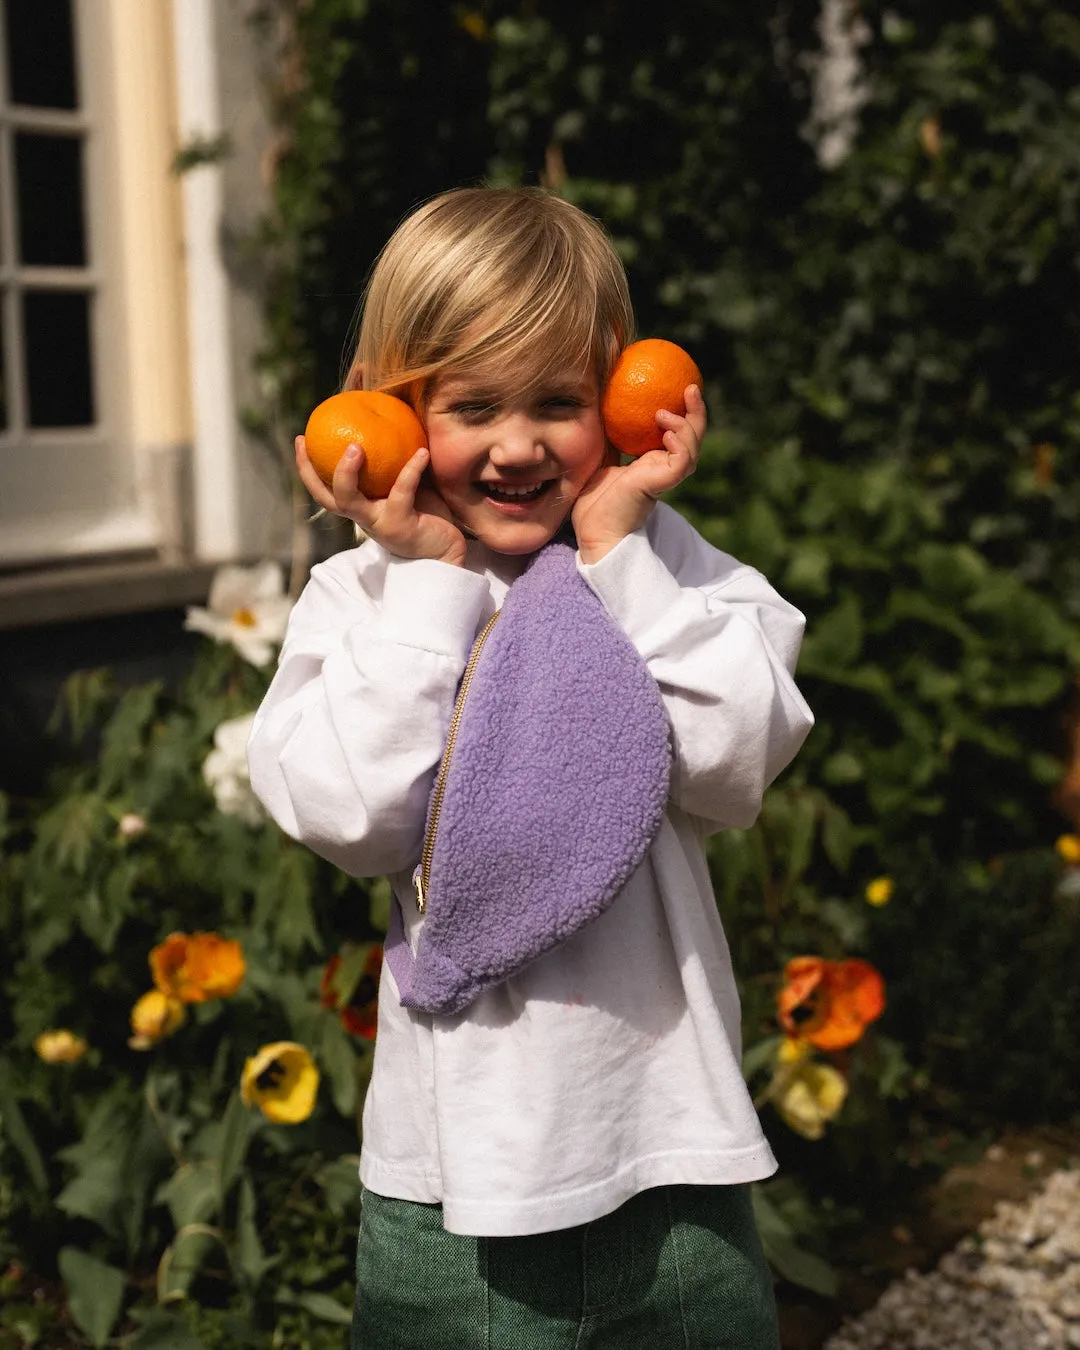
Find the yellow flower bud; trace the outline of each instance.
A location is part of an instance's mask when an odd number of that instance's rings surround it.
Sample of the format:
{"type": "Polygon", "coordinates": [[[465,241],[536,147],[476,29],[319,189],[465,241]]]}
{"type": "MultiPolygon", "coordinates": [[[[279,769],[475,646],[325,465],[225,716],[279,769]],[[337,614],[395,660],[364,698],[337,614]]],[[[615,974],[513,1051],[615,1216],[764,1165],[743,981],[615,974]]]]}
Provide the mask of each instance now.
{"type": "Polygon", "coordinates": [[[1059,856],[1070,866],[1080,865],[1080,836],[1072,833],[1067,833],[1060,836],[1057,840],[1054,847],[1059,856]]]}
{"type": "Polygon", "coordinates": [[[41,1033],[33,1042],[35,1051],[45,1063],[69,1063],[77,1061],[83,1057],[88,1048],[88,1043],[84,1038],[67,1029],[53,1029],[41,1033]]]}
{"type": "Polygon", "coordinates": [[[139,1050],[148,1049],[177,1030],[186,1021],[186,1008],[180,1000],[153,989],[141,996],[132,1009],[130,1018],[133,1035],[128,1043],[131,1048],[139,1050]]]}
{"type": "Polygon", "coordinates": [[[773,1099],[777,1110],[785,1122],[793,1131],[810,1140],[818,1140],[823,1136],[826,1124],[840,1112],[846,1099],[848,1088],[844,1077],[833,1067],[818,1063],[805,1063],[793,1070],[773,1099]]]}
{"type": "Polygon", "coordinates": [[[885,875],[871,881],[867,886],[864,893],[867,902],[876,907],[882,907],[888,904],[892,898],[895,889],[893,880],[885,875]]]}

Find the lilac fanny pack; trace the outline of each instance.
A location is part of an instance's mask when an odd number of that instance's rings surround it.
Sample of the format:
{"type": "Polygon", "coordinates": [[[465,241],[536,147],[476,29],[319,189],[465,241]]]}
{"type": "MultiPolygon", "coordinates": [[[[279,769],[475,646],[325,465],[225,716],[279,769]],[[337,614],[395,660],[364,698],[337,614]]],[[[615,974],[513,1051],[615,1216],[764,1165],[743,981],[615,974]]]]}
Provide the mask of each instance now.
{"type": "Polygon", "coordinates": [[[394,904],[385,954],[405,1006],[442,1014],[460,1011],[481,993],[556,947],[604,911],[644,857],[661,823],[670,777],[670,731],[660,692],[642,657],[577,571],[574,547],[557,538],[540,551],[512,586],[459,690],[457,711],[428,811],[424,858],[416,874],[422,878],[425,919],[413,954],[405,937],[400,911],[394,904]]]}

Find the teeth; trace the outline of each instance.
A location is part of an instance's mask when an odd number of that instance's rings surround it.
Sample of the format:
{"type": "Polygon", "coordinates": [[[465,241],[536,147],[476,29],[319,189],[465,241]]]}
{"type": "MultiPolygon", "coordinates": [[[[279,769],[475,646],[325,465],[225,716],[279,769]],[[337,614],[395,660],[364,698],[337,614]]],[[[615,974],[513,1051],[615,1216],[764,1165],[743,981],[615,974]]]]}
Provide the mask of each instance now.
{"type": "Polygon", "coordinates": [[[503,484],[497,484],[489,483],[484,485],[490,495],[502,497],[521,498],[539,495],[545,485],[543,483],[527,487],[520,487],[503,484]]]}

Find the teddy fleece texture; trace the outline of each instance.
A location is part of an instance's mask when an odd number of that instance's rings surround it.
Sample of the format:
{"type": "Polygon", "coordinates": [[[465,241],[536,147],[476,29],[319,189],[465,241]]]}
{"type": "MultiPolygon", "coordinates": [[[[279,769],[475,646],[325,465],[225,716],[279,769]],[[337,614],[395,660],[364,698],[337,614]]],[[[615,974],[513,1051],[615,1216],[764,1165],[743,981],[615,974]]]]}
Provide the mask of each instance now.
{"type": "Polygon", "coordinates": [[[458,1012],[480,994],[560,944],[604,911],[644,857],[660,825],[669,789],[671,746],[668,720],[659,689],[639,653],[577,571],[574,547],[558,538],[539,552],[511,588],[474,668],[447,774],[430,870],[425,917],[413,957],[395,907],[386,953],[404,1005],[439,1014],[458,1012]]]}

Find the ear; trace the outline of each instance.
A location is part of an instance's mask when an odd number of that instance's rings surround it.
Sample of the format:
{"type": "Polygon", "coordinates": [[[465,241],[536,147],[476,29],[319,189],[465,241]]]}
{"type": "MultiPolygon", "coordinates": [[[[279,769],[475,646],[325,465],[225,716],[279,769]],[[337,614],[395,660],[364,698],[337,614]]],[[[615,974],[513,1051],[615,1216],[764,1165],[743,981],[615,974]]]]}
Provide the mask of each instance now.
{"type": "Polygon", "coordinates": [[[363,377],[363,364],[355,359],[349,370],[345,380],[343,388],[346,390],[361,390],[364,388],[363,377]]]}

